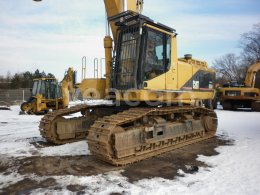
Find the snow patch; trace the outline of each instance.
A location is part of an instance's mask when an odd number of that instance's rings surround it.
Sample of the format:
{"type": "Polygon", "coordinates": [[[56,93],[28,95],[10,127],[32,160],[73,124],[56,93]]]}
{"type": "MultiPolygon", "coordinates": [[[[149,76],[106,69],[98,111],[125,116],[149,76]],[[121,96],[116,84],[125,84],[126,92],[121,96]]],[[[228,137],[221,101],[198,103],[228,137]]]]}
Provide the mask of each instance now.
{"type": "Polygon", "coordinates": [[[102,105],[100,104],[105,105],[111,105],[114,103],[110,100],[104,100],[100,99],[102,100],[84,100],[80,101],[82,100],[73,101],[69,103],[69,107],[81,104],[94,105],[102,105]]]}
{"type": "MultiPolygon", "coordinates": [[[[43,116],[27,115],[19,115],[20,110],[19,106],[12,106],[10,111],[0,110],[0,149],[1,147],[0,154],[15,157],[26,157],[38,155],[43,156],[63,156],[67,155],[71,156],[76,155],[88,155],[89,153],[88,146],[86,141],[82,141],[63,145],[57,146],[51,146],[42,148],[38,148],[33,145],[32,142],[43,141],[45,140],[42,138],[38,129],[39,123],[43,116]]],[[[73,117],[79,115],[77,112],[73,117]]]]}
{"type": "MultiPolygon", "coordinates": [[[[260,168],[260,113],[256,112],[228,111],[216,110],[219,121],[219,126],[217,131],[217,135],[230,138],[235,140],[235,144],[231,146],[221,146],[216,149],[220,154],[213,156],[207,156],[199,155],[197,159],[211,166],[206,168],[200,167],[197,173],[190,174],[186,173],[182,170],[177,171],[181,176],[173,180],[168,180],[160,178],[144,179],[134,183],[129,183],[127,179],[121,175],[121,172],[114,172],[93,176],[58,176],[52,177],[64,188],[61,190],[37,189],[31,194],[46,193],[52,193],[71,194],[66,187],[68,185],[77,185],[84,186],[83,190],[88,194],[109,194],[113,192],[128,194],[196,194],[200,195],[209,194],[235,194],[260,194],[259,186],[260,180],[260,176],[259,172],[260,168]]],[[[24,115],[19,115],[20,110],[18,106],[13,106],[10,111],[0,110],[0,156],[10,156],[14,157],[21,156],[30,156],[34,155],[47,156],[82,155],[89,154],[87,143],[84,141],[58,146],[40,147],[36,147],[30,142],[42,140],[38,130],[38,125],[42,116],[24,115]]],[[[15,173],[7,175],[0,175],[0,188],[6,187],[23,179],[23,177],[15,173]]],[[[25,177],[36,179],[40,177],[30,175],[25,177]]],[[[74,106],[79,102],[69,104],[74,106]]],[[[92,101],[93,104],[98,102],[92,101]]]]}
{"type": "Polygon", "coordinates": [[[41,156],[66,156],[83,155],[89,155],[90,153],[89,149],[88,151],[88,146],[86,142],[87,141],[80,141],[78,142],[65,144],[65,145],[56,146],[41,148],[39,151],[39,152],[41,156]]]}
{"type": "Polygon", "coordinates": [[[1,189],[5,188],[20,181],[24,179],[24,176],[20,176],[22,175],[16,173],[15,171],[14,173],[8,174],[0,174],[0,192],[1,194],[1,189]]]}

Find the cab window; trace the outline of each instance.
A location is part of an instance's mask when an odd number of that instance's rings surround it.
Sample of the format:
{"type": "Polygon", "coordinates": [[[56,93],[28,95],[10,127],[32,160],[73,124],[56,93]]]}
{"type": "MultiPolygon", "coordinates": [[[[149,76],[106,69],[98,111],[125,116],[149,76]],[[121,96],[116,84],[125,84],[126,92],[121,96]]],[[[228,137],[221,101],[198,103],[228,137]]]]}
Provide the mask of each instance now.
{"type": "Polygon", "coordinates": [[[163,33],[150,29],[148,29],[147,35],[147,39],[146,43],[147,43],[145,54],[144,67],[144,80],[149,80],[154,78],[166,72],[169,66],[170,62],[170,36],[167,35],[163,33]]]}

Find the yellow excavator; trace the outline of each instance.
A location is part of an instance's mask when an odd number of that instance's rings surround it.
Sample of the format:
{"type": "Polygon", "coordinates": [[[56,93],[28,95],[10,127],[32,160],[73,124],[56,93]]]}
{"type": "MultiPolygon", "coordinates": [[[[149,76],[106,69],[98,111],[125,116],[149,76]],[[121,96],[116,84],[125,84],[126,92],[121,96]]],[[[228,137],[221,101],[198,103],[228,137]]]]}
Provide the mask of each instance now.
{"type": "MultiPolygon", "coordinates": [[[[173,28],[154,21],[148,17],[141,14],[143,1],[139,0],[104,0],[108,22],[111,29],[114,41],[110,35],[110,29],[107,29],[107,34],[104,39],[106,70],[105,92],[107,99],[113,100],[113,104],[93,105],[84,104],[48,113],[41,120],[39,126],[40,133],[48,141],[55,144],[63,144],[83,139],[87,139],[89,150],[99,159],[114,165],[124,165],[142,160],[177,148],[213,137],[217,128],[217,116],[210,106],[206,107],[203,105],[210,105],[214,97],[215,70],[209,68],[206,62],[192,58],[192,55],[186,55],[182,58],[177,58],[177,33],[173,28]],[[82,117],[65,117],[78,112],[82,113],[82,117]]],[[[96,79],[91,82],[94,90],[100,80],[96,79]]]]}
{"type": "Polygon", "coordinates": [[[260,111],[260,63],[256,63],[249,67],[249,68],[247,72],[244,84],[240,85],[236,83],[227,84],[223,85],[223,87],[219,89],[219,98],[224,110],[234,110],[238,108],[250,108],[254,111],[260,111]]]}
{"type": "Polygon", "coordinates": [[[34,79],[33,81],[33,85],[31,93],[32,93],[30,98],[27,101],[22,103],[20,107],[22,112],[24,112],[28,114],[46,114],[50,109],[55,110],[61,109],[63,108],[67,108],[69,103],[69,99],[68,92],[72,98],[74,94],[74,88],[76,76],[76,72],[72,70],[74,69],[73,68],[69,68],[65,73],[65,75],[63,79],[60,84],[55,78],[42,78],[34,79]]]}

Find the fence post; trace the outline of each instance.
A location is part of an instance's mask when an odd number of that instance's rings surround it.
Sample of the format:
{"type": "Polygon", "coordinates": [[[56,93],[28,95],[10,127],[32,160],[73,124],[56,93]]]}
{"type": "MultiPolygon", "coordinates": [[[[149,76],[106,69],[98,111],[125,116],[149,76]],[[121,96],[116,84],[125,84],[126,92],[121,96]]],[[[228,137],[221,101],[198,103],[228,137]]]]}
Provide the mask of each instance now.
{"type": "Polygon", "coordinates": [[[24,90],[22,90],[23,94],[23,103],[24,101],[24,97],[25,93],[24,95],[24,90]]]}

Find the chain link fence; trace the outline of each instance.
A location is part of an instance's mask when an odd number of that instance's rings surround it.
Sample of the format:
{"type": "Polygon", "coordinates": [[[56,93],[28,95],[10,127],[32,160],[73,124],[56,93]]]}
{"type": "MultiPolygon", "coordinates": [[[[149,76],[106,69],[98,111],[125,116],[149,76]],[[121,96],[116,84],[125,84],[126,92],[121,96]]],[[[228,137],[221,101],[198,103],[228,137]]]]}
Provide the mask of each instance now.
{"type": "Polygon", "coordinates": [[[27,100],[31,95],[31,92],[29,88],[27,89],[16,89],[12,90],[8,89],[0,89],[0,105],[19,105],[23,102],[27,100]]]}

